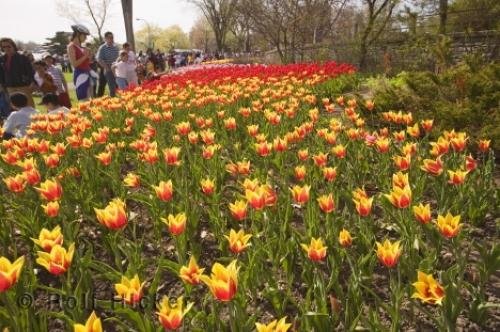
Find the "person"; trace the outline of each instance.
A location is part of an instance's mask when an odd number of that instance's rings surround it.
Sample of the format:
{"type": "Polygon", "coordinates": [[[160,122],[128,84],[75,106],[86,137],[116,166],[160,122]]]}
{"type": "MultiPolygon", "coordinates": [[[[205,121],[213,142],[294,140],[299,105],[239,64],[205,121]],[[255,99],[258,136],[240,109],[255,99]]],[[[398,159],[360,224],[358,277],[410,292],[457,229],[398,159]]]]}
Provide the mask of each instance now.
{"type": "MultiPolygon", "coordinates": [[[[129,84],[128,77],[131,66],[128,61],[128,52],[124,50],[121,50],[119,60],[112,65],[113,74],[116,78],[116,82],[119,89],[123,89],[127,88],[129,84]]],[[[135,64],[134,67],[135,69],[135,64]]]]}
{"type": "Polygon", "coordinates": [[[100,46],[97,53],[97,60],[104,70],[104,74],[109,88],[109,92],[111,97],[115,97],[116,93],[116,79],[111,68],[112,64],[117,60],[119,55],[119,51],[118,47],[114,43],[114,38],[113,33],[108,31],[104,34],[105,39],[105,43],[100,46]]]}
{"type": "Polygon", "coordinates": [[[16,92],[24,93],[28,99],[28,103],[30,106],[34,106],[34,102],[32,96],[32,92],[34,85],[34,77],[33,79],[34,71],[32,65],[28,57],[19,53],[17,46],[11,38],[2,38],[0,41],[0,48],[5,54],[0,57],[0,65],[2,68],[2,75],[0,75],[0,83],[7,91],[7,93],[12,94],[16,92]]]}
{"type": "Polygon", "coordinates": [[[2,139],[7,140],[15,137],[19,138],[26,135],[27,130],[31,123],[31,117],[39,112],[28,104],[29,99],[25,94],[17,92],[11,94],[10,99],[11,105],[14,110],[8,117],[5,122],[3,126],[3,134],[2,139]]]}
{"type": "Polygon", "coordinates": [[[138,84],[137,67],[137,62],[138,62],[134,51],[130,49],[130,44],[128,43],[124,43],[123,46],[123,51],[127,52],[128,56],[128,69],[127,76],[126,78],[129,85],[137,86],[138,84]]]}
{"type": "Polygon", "coordinates": [[[49,53],[45,53],[42,57],[45,62],[47,66],[47,70],[52,76],[57,89],[56,93],[59,99],[60,104],[68,108],[71,108],[71,103],[68,92],[68,88],[66,80],[61,70],[54,65],[55,61],[54,57],[49,53]]]}
{"type": "Polygon", "coordinates": [[[35,72],[34,78],[37,84],[37,89],[43,93],[41,94],[53,93],[57,93],[57,86],[55,85],[53,76],[47,71],[47,67],[45,62],[40,60],[41,61],[36,61],[33,65],[35,72]]]}
{"type": "Polygon", "coordinates": [[[73,73],[73,78],[76,94],[78,100],[88,100],[92,95],[92,83],[90,75],[90,60],[92,56],[90,50],[82,45],[85,40],[90,33],[86,27],[80,24],[76,24],[71,26],[73,33],[71,40],[67,47],[67,52],[71,66],[74,68],[73,73]]]}
{"type": "Polygon", "coordinates": [[[50,93],[43,96],[40,105],[44,105],[45,106],[47,110],[47,114],[57,114],[61,112],[65,114],[69,113],[70,111],[68,108],[60,104],[59,97],[55,94],[50,93]]]}

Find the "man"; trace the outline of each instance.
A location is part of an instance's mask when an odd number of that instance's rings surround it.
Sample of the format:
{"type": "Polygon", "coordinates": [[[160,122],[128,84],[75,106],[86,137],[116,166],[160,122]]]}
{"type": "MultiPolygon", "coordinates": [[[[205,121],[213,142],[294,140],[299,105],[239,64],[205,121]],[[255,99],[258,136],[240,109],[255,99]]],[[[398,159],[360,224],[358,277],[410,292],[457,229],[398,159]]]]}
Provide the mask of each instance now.
{"type": "Polygon", "coordinates": [[[116,84],[115,77],[111,68],[111,65],[118,59],[119,53],[119,49],[114,43],[114,38],[112,32],[106,32],[104,36],[105,36],[105,43],[100,46],[97,53],[97,60],[103,69],[105,78],[109,88],[110,96],[115,98],[116,92],[116,84]]]}
{"type": "Polygon", "coordinates": [[[0,57],[0,65],[2,68],[3,75],[0,76],[0,82],[6,89],[9,94],[12,94],[16,92],[21,92],[27,97],[29,106],[34,106],[34,102],[32,96],[32,90],[34,83],[34,70],[28,57],[19,53],[15,42],[9,38],[2,38],[0,41],[0,48],[6,54],[0,57]]]}
{"type": "Polygon", "coordinates": [[[68,88],[66,80],[63,74],[60,69],[54,66],[55,60],[53,56],[49,53],[44,53],[42,57],[45,62],[47,66],[47,72],[52,75],[55,84],[57,88],[57,93],[59,100],[60,104],[68,108],[71,108],[71,104],[70,99],[68,93],[68,88]]]}
{"type": "Polygon", "coordinates": [[[3,126],[3,135],[2,139],[10,139],[16,137],[20,138],[26,135],[26,132],[31,123],[31,117],[39,112],[28,105],[28,100],[27,96],[21,93],[12,93],[10,97],[10,101],[12,106],[15,110],[8,117],[3,126]]]}
{"type": "Polygon", "coordinates": [[[61,105],[59,101],[59,99],[57,95],[48,93],[50,94],[48,94],[44,95],[40,104],[45,106],[47,108],[47,112],[49,115],[52,114],[57,114],[61,112],[65,114],[69,113],[70,110],[66,107],[61,105]]]}

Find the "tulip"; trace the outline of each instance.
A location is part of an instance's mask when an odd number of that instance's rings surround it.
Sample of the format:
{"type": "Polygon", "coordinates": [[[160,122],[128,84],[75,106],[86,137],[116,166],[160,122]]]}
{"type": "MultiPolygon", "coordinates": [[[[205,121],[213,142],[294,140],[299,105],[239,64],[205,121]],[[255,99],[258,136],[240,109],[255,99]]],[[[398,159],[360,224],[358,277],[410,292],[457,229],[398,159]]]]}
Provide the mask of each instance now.
{"type": "Polygon", "coordinates": [[[246,189],[245,194],[247,201],[254,209],[259,210],[263,209],[266,205],[266,196],[267,194],[263,187],[260,187],[255,190],[252,190],[246,189]]]}
{"type": "Polygon", "coordinates": [[[272,145],[271,143],[263,142],[259,142],[261,143],[256,143],[254,144],[256,152],[262,157],[264,157],[270,154],[272,149],[272,145]]]}
{"type": "Polygon", "coordinates": [[[332,194],[327,195],[329,196],[324,195],[320,196],[317,200],[319,204],[320,209],[325,213],[330,213],[335,210],[335,205],[332,194]]]}
{"type": "Polygon", "coordinates": [[[187,283],[192,285],[196,285],[200,283],[201,282],[200,278],[203,273],[205,269],[199,267],[194,256],[191,256],[188,266],[183,266],[180,268],[179,275],[182,280],[187,283]]]}
{"type": "Polygon", "coordinates": [[[455,171],[448,170],[449,178],[449,179],[448,183],[454,185],[458,185],[462,184],[465,180],[465,178],[468,173],[468,171],[463,171],[459,170],[455,171]]]}
{"type": "Polygon", "coordinates": [[[393,205],[394,206],[401,209],[406,208],[410,205],[412,196],[412,193],[410,188],[408,185],[403,188],[399,187],[394,187],[390,194],[385,194],[384,196],[389,199],[389,200],[393,205]]]}
{"type": "Polygon", "coordinates": [[[274,206],[277,200],[277,194],[269,184],[265,184],[260,187],[263,189],[265,198],[265,206],[274,206]]]}
{"type": "Polygon", "coordinates": [[[334,155],[338,158],[341,159],[345,158],[346,154],[346,150],[344,146],[342,145],[335,145],[331,150],[334,155]]]}
{"type": "Polygon", "coordinates": [[[61,232],[61,228],[59,225],[50,231],[45,228],[42,229],[39,235],[38,239],[32,238],[33,242],[42,248],[45,252],[50,252],[52,248],[56,245],[63,245],[63,236],[61,232]]]}
{"type": "Polygon", "coordinates": [[[316,262],[317,261],[322,261],[326,256],[327,247],[325,246],[324,245],[323,241],[321,238],[315,239],[317,238],[311,238],[311,241],[309,245],[305,244],[301,244],[301,247],[305,250],[308,255],[309,259],[316,262]]]}
{"type": "Polygon", "coordinates": [[[234,117],[229,117],[229,118],[224,120],[224,125],[227,130],[236,130],[237,125],[236,120],[234,117]]]}
{"type": "Polygon", "coordinates": [[[40,187],[36,188],[35,188],[39,193],[41,198],[48,201],[55,201],[60,199],[62,195],[62,188],[60,184],[56,181],[54,180],[47,180],[40,184],[40,187]]]}
{"type": "Polygon", "coordinates": [[[10,192],[19,193],[24,191],[26,186],[26,179],[24,175],[25,174],[18,174],[14,176],[7,177],[3,180],[10,192]]]}
{"type": "Polygon", "coordinates": [[[215,189],[215,184],[211,179],[207,178],[202,180],[201,179],[200,183],[202,191],[205,195],[210,195],[214,193],[215,189]]]}
{"type": "Polygon", "coordinates": [[[237,220],[240,221],[245,219],[247,214],[247,202],[246,202],[242,200],[238,200],[234,203],[230,203],[229,206],[232,217],[237,220]]]}
{"type": "Polygon", "coordinates": [[[198,143],[199,137],[198,133],[196,132],[190,132],[188,135],[188,142],[189,140],[190,144],[194,144],[193,145],[198,143]]]}
{"type": "Polygon", "coordinates": [[[179,154],[181,150],[179,147],[171,147],[173,148],[169,148],[163,149],[163,153],[165,162],[168,165],[174,166],[178,166],[182,163],[179,159],[179,154]]]}
{"type": "Polygon", "coordinates": [[[445,296],[445,292],[443,287],[435,280],[431,274],[427,274],[418,270],[418,279],[413,285],[416,291],[412,294],[412,298],[420,299],[423,303],[436,304],[441,305],[442,301],[445,296]]]}
{"type": "Polygon", "coordinates": [[[224,236],[229,242],[229,247],[232,252],[236,254],[238,254],[244,250],[249,246],[252,244],[248,243],[248,242],[252,236],[251,234],[246,234],[242,229],[237,232],[232,229],[231,228],[229,235],[224,235],[224,236]]]}
{"type": "Polygon", "coordinates": [[[373,197],[367,198],[360,197],[362,198],[360,199],[353,199],[357,211],[360,216],[364,217],[368,216],[371,212],[373,200],[373,197]]]}
{"type": "Polygon", "coordinates": [[[47,204],[45,205],[41,205],[42,208],[47,216],[52,218],[58,216],[60,207],[58,201],[50,201],[52,202],[47,202],[47,204]]]}
{"type": "Polygon", "coordinates": [[[267,324],[256,323],[256,326],[257,332],[287,332],[290,328],[292,324],[288,323],[286,323],[286,317],[282,317],[279,321],[275,320],[267,324]]]}
{"type": "Polygon", "coordinates": [[[350,234],[347,230],[343,229],[342,229],[339,234],[339,244],[343,247],[345,248],[351,246],[352,244],[352,238],[350,234]]]}
{"type": "Polygon", "coordinates": [[[238,275],[239,267],[236,267],[237,261],[233,260],[229,265],[225,267],[219,263],[215,263],[212,268],[212,272],[210,277],[203,275],[200,278],[209,288],[214,297],[219,300],[225,302],[230,301],[235,295],[237,290],[238,284],[238,275]]]}
{"type": "Polygon", "coordinates": [[[421,202],[418,206],[413,206],[413,209],[414,215],[417,220],[418,221],[423,224],[427,224],[431,219],[431,213],[430,204],[423,205],[421,202]]]}
{"type": "Polygon", "coordinates": [[[152,165],[153,164],[157,162],[158,162],[159,158],[157,148],[155,147],[151,147],[153,148],[148,148],[145,152],[140,155],[140,159],[152,165]]]}
{"type": "Polygon", "coordinates": [[[173,196],[173,187],[172,182],[173,181],[169,180],[166,182],[161,180],[158,186],[152,186],[155,191],[156,194],[159,199],[165,202],[167,202],[171,200],[173,196]]]}
{"type": "Polygon", "coordinates": [[[158,318],[163,327],[167,330],[176,330],[181,326],[183,318],[186,314],[193,307],[193,303],[187,304],[186,308],[183,308],[184,305],[182,296],[178,298],[175,304],[171,305],[168,297],[164,296],[162,300],[158,306],[158,313],[157,311],[158,318]]]}
{"type": "Polygon", "coordinates": [[[468,138],[465,133],[457,133],[457,136],[450,139],[450,142],[454,151],[458,152],[462,152],[465,148],[467,143],[468,138]]]}
{"type": "Polygon", "coordinates": [[[417,123],[413,126],[408,126],[407,128],[407,132],[411,137],[418,138],[420,136],[420,132],[418,124],[417,123]]]}
{"type": "Polygon", "coordinates": [[[140,301],[143,295],[142,289],[145,283],[145,282],[141,283],[139,278],[137,274],[131,279],[127,278],[126,276],[122,276],[120,283],[115,283],[115,290],[117,294],[117,298],[121,299],[126,303],[130,305],[134,304],[140,301]]]}
{"type": "Polygon", "coordinates": [[[177,236],[183,233],[185,229],[186,225],[186,222],[187,218],[185,213],[179,213],[176,215],[169,214],[167,219],[163,218],[161,218],[162,222],[166,224],[168,227],[169,231],[172,235],[177,236]]]}
{"type": "Polygon", "coordinates": [[[416,143],[412,143],[408,142],[403,146],[402,151],[404,155],[413,155],[416,153],[417,149],[417,145],[416,143]]]}
{"type": "Polygon", "coordinates": [[[337,167],[324,167],[322,170],[324,179],[328,182],[330,182],[334,181],[337,176],[337,167]]]}
{"type": "Polygon", "coordinates": [[[432,147],[431,154],[435,156],[439,156],[448,153],[449,149],[450,141],[440,136],[437,142],[432,142],[430,143],[432,147]]]}
{"type": "Polygon", "coordinates": [[[108,228],[113,230],[117,230],[123,228],[127,223],[126,205],[121,199],[115,198],[103,209],[94,208],[98,221],[103,225],[108,228]]]}
{"type": "Polygon", "coordinates": [[[439,156],[436,160],[429,159],[425,159],[423,162],[423,166],[420,168],[429,174],[430,174],[434,176],[439,176],[443,171],[443,165],[441,160],[439,156]]]}
{"type": "Polygon", "coordinates": [[[409,169],[411,164],[411,155],[406,155],[404,156],[394,156],[393,158],[395,166],[401,171],[404,171],[409,169]]]}
{"type": "Polygon", "coordinates": [[[242,185],[245,190],[249,190],[254,191],[259,187],[259,180],[257,179],[250,180],[249,178],[245,178],[242,185]]]}
{"type": "Polygon", "coordinates": [[[287,141],[283,139],[278,137],[273,142],[273,147],[275,151],[279,152],[283,152],[287,150],[288,146],[288,145],[287,141]]]}
{"type": "Polygon", "coordinates": [[[462,226],[462,224],[460,224],[460,221],[461,215],[453,216],[449,211],[446,216],[438,215],[437,220],[437,226],[441,234],[447,238],[452,238],[456,236],[460,230],[462,226]]]}
{"type": "Polygon", "coordinates": [[[292,194],[293,199],[296,203],[301,205],[306,203],[309,199],[310,186],[309,185],[305,185],[302,187],[295,185],[290,190],[292,194]]]}
{"type": "Polygon", "coordinates": [[[241,175],[248,175],[250,172],[250,161],[239,161],[236,163],[237,167],[237,172],[241,175]]]}
{"type": "Polygon", "coordinates": [[[394,139],[399,142],[403,142],[405,139],[406,133],[403,129],[402,131],[394,132],[393,133],[394,139]]]}
{"type": "Polygon", "coordinates": [[[395,266],[397,263],[401,254],[400,241],[392,243],[386,239],[382,244],[376,241],[377,248],[376,253],[377,251],[377,256],[380,262],[387,267],[391,268],[395,266]]]}
{"type": "Polygon", "coordinates": [[[23,255],[13,262],[11,262],[7,257],[0,257],[0,293],[7,291],[10,288],[16,283],[20,276],[21,271],[24,264],[25,258],[23,255]]]}
{"type": "Polygon", "coordinates": [[[184,136],[188,135],[191,130],[191,127],[189,122],[180,122],[175,126],[178,134],[184,136]]]}
{"type": "Polygon", "coordinates": [[[50,252],[37,251],[38,257],[35,261],[40,265],[46,268],[51,274],[55,275],[59,275],[66,272],[71,264],[73,258],[75,247],[74,243],[69,246],[68,250],[57,244],[52,247],[50,252]]]}
{"type": "Polygon", "coordinates": [[[23,173],[24,176],[26,180],[29,184],[33,186],[38,184],[41,180],[41,175],[39,171],[35,168],[31,168],[33,169],[25,170],[23,173]]]}
{"type": "Polygon", "coordinates": [[[258,133],[259,127],[258,125],[249,125],[247,126],[247,130],[248,134],[252,137],[255,137],[258,133]]]}
{"type": "Polygon", "coordinates": [[[54,153],[55,154],[50,154],[49,156],[45,156],[43,157],[46,165],[49,168],[54,168],[58,166],[60,161],[60,156],[54,153]]]}
{"type": "Polygon", "coordinates": [[[394,173],[392,179],[392,183],[393,187],[405,188],[405,187],[409,186],[408,173],[405,173],[399,172],[395,174],[394,173]]]}
{"type": "Polygon", "coordinates": [[[127,173],[127,174],[123,181],[125,185],[126,186],[132,188],[138,188],[140,185],[140,177],[137,175],[133,173],[127,173]]]}
{"type": "Polygon", "coordinates": [[[94,311],[93,311],[87,320],[85,325],[79,324],[74,324],[74,332],[102,332],[103,330],[100,318],[97,317],[94,311]]]}
{"type": "Polygon", "coordinates": [[[390,140],[387,138],[378,138],[375,142],[377,149],[379,153],[385,153],[389,151],[390,145],[390,140]]]}
{"type": "Polygon", "coordinates": [[[470,172],[477,168],[477,161],[471,156],[473,155],[468,155],[467,157],[466,155],[465,166],[466,170],[469,172],[470,172]]]}
{"type": "Polygon", "coordinates": [[[211,145],[207,146],[203,146],[202,151],[202,157],[207,160],[212,158],[217,150],[219,149],[219,146],[217,145],[211,145]]]}
{"type": "Polygon", "coordinates": [[[317,153],[319,154],[315,155],[312,157],[316,165],[317,166],[321,168],[326,166],[328,158],[328,153],[317,153]]]}
{"type": "Polygon", "coordinates": [[[302,181],[305,179],[306,173],[306,169],[304,165],[299,165],[301,166],[296,166],[294,170],[295,175],[295,179],[298,181],[302,181]]]}
{"type": "Polygon", "coordinates": [[[309,154],[308,149],[301,149],[303,150],[299,150],[297,153],[299,160],[304,161],[308,159],[309,154]]]}
{"type": "Polygon", "coordinates": [[[491,140],[481,139],[480,141],[479,139],[478,147],[480,151],[484,153],[488,152],[488,151],[490,147],[491,140]]]}
{"type": "Polygon", "coordinates": [[[425,132],[428,133],[432,130],[433,126],[433,120],[431,119],[421,120],[421,125],[425,132]]]}
{"type": "Polygon", "coordinates": [[[200,132],[200,136],[205,145],[210,145],[214,144],[215,140],[215,133],[209,129],[200,132]]]}

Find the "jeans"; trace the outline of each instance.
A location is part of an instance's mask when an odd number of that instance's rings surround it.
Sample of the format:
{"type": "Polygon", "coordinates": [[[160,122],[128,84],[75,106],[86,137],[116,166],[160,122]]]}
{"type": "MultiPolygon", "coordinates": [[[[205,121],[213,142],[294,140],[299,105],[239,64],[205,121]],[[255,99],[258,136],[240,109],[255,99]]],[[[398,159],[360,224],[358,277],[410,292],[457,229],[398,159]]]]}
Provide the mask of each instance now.
{"type": "Polygon", "coordinates": [[[116,83],[116,79],[112,71],[106,71],[105,73],[105,77],[109,88],[109,92],[111,97],[115,97],[116,95],[116,87],[117,89],[116,83]]]}
{"type": "Polygon", "coordinates": [[[126,78],[118,77],[116,77],[116,82],[118,86],[119,89],[124,89],[128,87],[128,82],[126,78]]]}

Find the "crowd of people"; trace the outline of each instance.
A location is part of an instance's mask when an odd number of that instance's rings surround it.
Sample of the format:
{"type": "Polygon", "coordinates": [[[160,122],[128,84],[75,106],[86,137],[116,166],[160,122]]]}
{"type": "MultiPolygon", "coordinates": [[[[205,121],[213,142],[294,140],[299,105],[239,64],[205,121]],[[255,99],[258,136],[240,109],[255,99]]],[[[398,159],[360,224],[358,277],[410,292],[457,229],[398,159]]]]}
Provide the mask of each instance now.
{"type": "Polygon", "coordinates": [[[165,53],[148,49],[137,54],[133,51],[128,43],[118,46],[114,41],[113,32],[104,33],[104,42],[94,54],[85,42],[90,33],[86,27],[79,24],[71,25],[73,32],[64,55],[45,53],[36,62],[32,54],[20,52],[15,42],[10,38],[0,38],[0,121],[5,120],[3,126],[3,138],[24,136],[29,125],[29,116],[37,112],[32,94],[40,94],[42,98],[41,105],[45,105],[48,112],[68,112],[72,106],[67,82],[63,73],[72,73],[74,89],[78,101],[84,101],[104,95],[107,85],[110,97],[115,97],[117,89],[127,89],[138,85],[145,81],[157,79],[170,70],[184,66],[200,63],[206,59],[200,52],[184,51],[165,53]]]}

